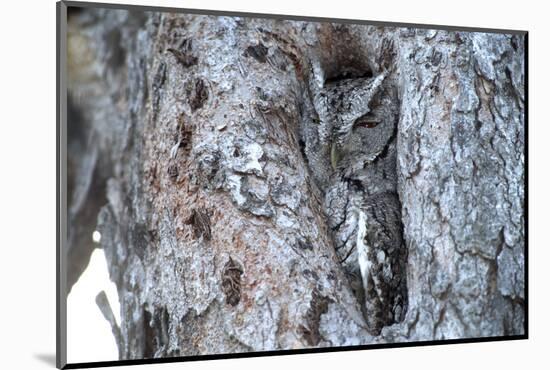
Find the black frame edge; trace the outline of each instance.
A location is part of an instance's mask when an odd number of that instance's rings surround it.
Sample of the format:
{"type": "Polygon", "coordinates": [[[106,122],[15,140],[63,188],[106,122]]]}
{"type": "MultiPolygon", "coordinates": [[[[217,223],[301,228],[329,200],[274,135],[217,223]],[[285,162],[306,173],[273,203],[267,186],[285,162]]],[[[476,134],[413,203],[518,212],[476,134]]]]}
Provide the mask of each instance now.
{"type": "Polygon", "coordinates": [[[67,365],[67,358],[66,303],[66,270],[64,254],[65,239],[64,235],[66,218],[64,207],[66,203],[65,179],[66,171],[64,158],[66,158],[66,142],[65,138],[66,118],[66,53],[67,19],[67,4],[63,1],[57,1],[56,6],[56,231],[56,346],[56,367],[60,369],[67,365]]]}
{"type": "Polygon", "coordinates": [[[453,339],[433,341],[421,341],[413,342],[391,343],[351,346],[319,348],[311,348],[292,350],[283,350],[219,354],[193,356],[160,358],[148,359],[122,360],[80,363],[67,364],[63,369],[71,369],[90,368],[120,366],[127,366],[185,362],[203,361],[227,359],[280,356],[303,354],[342,352],[354,351],[414,347],[441,345],[464,344],[476,344],[490,342],[495,342],[528,339],[526,335],[516,335],[514,336],[490,337],[459,339],[453,339]]]}
{"type": "Polygon", "coordinates": [[[56,368],[62,368],[61,360],[61,344],[60,321],[60,294],[59,290],[60,284],[59,264],[60,262],[59,247],[60,205],[59,188],[60,172],[59,168],[60,148],[60,128],[60,83],[59,79],[60,67],[60,44],[61,10],[62,4],[59,2],[56,3],[56,368]]]}
{"type": "Polygon", "coordinates": [[[525,316],[523,324],[524,324],[524,331],[526,338],[529,338],[529,221],[529,160],[529,119],[529,32],[526,32],[524,36],[524,58],[523,75],[525,80],[524,87],[524,99],[524,115],[523,123],[525,132],[524,133],[524,164],[524,200],[523,198],[524,214],[524,229],[525,235],[523,252],[524,264],[524,280],[525,284],[524,289],[525,299],[524,304],[525,316]]]}
{"type": "Polygon", "coordinates": [[[145,11],[168,12],[194,14],[214,16],[226,16],[260,18],[302,21],[323,22],[367,25],[391,27],[408,27],[426,29],[435,29],[451,31],[472,32],[496,33],[507,34],[526,34],[527,30],[498,29],[471,27],[408,23],[404,22],[394,22],[340,18],[333,18],[309,16],[274,14],[248,12],[204,9],[180,8],[156,6],[137,5],[127,4],[118,4],[95,2],[87,2],[67,0],[61,0],[67,6],[87,8],[99,8],[133,10],[145,11]]]}
{"type": "Polygon", "coordinates": [[[529,155],[528,136],[528,97],[529,93],[528,82],[528,30],[493,29],[486,28],[451,26],[332,18],[230,11],[149,6],[60,0],[56,4],[56,35],[57,39],[56,70],[56,193],[57,210],[56,215],[56,289],[56,367],[60,369],[72,369],[171,363],[273,356],[354,351],[391,348],[398,348],[494,342],[529,339],[528,274],[528,213],[528,159],[529,155]],[[524,247],[525,308],[524,333],[521,335],[408,342],[321,348],[310,348],[295,350],[284,350],[219,354],[162,358],[89,362],[68,364],[66,360],[66,295],[62,294],[65,286],[61,278],[64,272],[62,261],[63,234],[64,216],[63,207],[66,203],[65,180],[64,154],[62,143],[64,139],[62,135],[66,133],[66,96],[65,76],[66,56],[66,43],[62,45],[61,36],[66,37],[67,7],[100,8],[182,13],[217,16],[229,16],[306,21],[341,23],[396,27],[411,27],[425,29],[438,29],[450,31],[497,33],[504,34],[516,34],[524,37],[524,75],[525,79],[524,142],[524,226],[525,230],[524,247]],[[64,337],[60,336],[64,330],[64,337]]]}

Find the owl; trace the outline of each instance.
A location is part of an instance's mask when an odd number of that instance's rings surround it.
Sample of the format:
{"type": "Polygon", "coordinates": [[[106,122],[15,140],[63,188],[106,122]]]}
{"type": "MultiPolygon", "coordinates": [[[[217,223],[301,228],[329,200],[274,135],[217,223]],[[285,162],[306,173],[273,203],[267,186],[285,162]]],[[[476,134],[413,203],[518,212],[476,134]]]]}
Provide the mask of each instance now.
{"type": "MultiPolygon", "coordinates": [[[[345,152],[357,148],[357,136],[352,135],[358,127],[372,128],[378,126],[378,121],[368,117],[370,110],[369,104],[378,91],[386,76],[385,72],[374,78],[349,78],[326,84],[314,95],[314,103],[320,122],[319,133],[320,141],[331,144],[331,164],[334,170],[345,152]]],[[[381,150],[384,145],[376,145],[376,148],[372,147],[367,149],[374,154],[377,150],[381,150]]],[[[379,144],[380,140],[371,140],[371,144],[379,144]]]]}
{"type": "Polygon", "coordinates": [[[377,336],[383,327],[401,321],[406,310],[406,251],[403,239],[403,228],[401,222],[401,206],[397,191],[396,152],[396,135],[399,105],[396,88],[386,80],[387,72],[371,78],[350,78],[327,84],[314,95],[314,105],[319,117],[318,140],[331,148],[324,153],[330,157],[331,172],[324,188],[325,194],[324,208],[332,234],[337,255],[349,279],[351,287],[361,305],[369,331],[377,336]]]}

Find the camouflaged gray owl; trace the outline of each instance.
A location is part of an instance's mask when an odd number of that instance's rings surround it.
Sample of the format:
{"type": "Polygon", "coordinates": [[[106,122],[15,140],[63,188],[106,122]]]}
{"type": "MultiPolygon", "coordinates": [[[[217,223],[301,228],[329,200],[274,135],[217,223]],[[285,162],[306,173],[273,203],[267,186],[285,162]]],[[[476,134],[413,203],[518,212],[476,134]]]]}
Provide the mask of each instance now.
{"type": "Polygon", "coordinates": [[[388,71],[371,78],[349,78],[326,84],[314,94],[313,102],[319,118],[318,141],[329,147],[324,153],[330,156],[331,172],[325,188],[325,202],[324,207],[328,223],[332,231],[337,254],[349,278],[350,284],[362,306],[369,331],[376,335],[385,326],[402,320],[407,307],[406,286],[406,254],[401,221],[401,206],[397,192],[396,157],[396,136],[398,112],[399,107],[396,89],[387,81],[388,71]]]}

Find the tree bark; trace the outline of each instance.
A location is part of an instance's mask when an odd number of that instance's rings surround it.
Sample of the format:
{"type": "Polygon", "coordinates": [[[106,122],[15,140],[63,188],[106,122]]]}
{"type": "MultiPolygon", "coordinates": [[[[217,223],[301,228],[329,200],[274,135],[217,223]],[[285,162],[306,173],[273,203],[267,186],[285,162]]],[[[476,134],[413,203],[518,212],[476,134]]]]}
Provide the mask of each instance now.
{"type": "Polygon", "coordinates": [[[108,263],[111,280],[117,285],[121,309],[120,359],[143,358],[495,336],[523,334],[525,321],[524,254],[524,38],[512,35],[247,18],[99,10],[73,13],[69,20],[69,89],[73,113],[69,118],[70,249],[75,256],[69,262],[84,267],[92,247],[86,238],[97,226],[108,263]],[[323,210],[324,195],[303,146],[314,115],[311,86],[324,79],[344,74],[364,72],[376,75],[389,70],[388,80],[396,86],[399,110],[396,163],[404,238],[408,254],[406,270],[408,305],[403,321],[384,327],[378,336],[369,332],[358,300],[336,254],[333,237],[323,210]]]}

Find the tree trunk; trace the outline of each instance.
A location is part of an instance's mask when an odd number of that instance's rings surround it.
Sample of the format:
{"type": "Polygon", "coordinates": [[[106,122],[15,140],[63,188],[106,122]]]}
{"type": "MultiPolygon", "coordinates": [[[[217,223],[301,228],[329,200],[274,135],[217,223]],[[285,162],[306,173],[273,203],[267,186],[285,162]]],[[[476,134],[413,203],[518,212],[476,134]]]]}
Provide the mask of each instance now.
{"type": "Polygon", "coordinates": [[[73,113],[69,117],[70,248],[72,266],[84,266],[92,247],[86,239],[97,226],[109,266],[110,277],[117,285],[121,309],[119,358],[127,359],[414,341],[524,334],[524,36],[248,18],[88,10],[69,15],[69,89],[73,113]],[[402,319],[377,331],[369,330],[361,300],[335,246],[338,241],[327,219],[321,167],[330,173],[330,153],[318,157],[307,155],[317,117],[312,91],[329,79],[359,75],[376,76],[387,72],[385,83],[394,87],[398,119],[395,139],[397,183],[407,260],[400,274],[406,279],[407,307],[402,319]]]}

